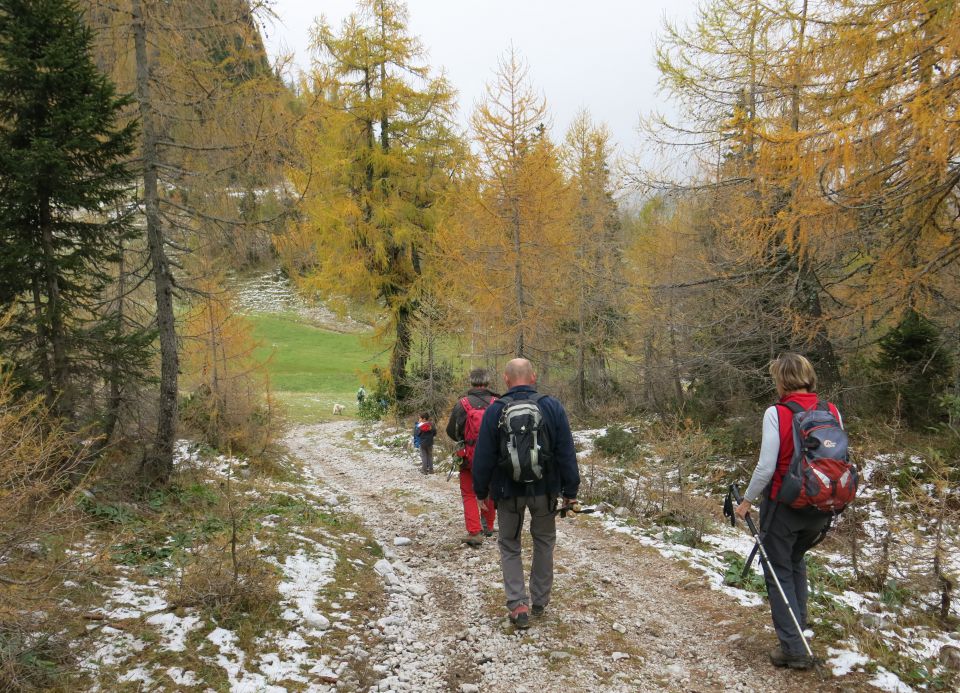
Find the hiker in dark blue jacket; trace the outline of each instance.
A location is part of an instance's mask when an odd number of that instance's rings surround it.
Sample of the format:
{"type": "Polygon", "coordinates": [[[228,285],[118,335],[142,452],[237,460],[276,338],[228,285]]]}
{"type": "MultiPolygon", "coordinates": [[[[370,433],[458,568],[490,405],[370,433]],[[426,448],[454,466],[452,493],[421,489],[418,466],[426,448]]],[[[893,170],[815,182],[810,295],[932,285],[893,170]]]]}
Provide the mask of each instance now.
{"type": "Polygon", "coordinates": [[[515,482],[499,464],[501,452],[501,432],[499,424],[502,412],[511,400],[525,400],[536,394],[536,376],[530,362],[525,359],[513,359],[505,368],[504,381],[509,389],[504,396],[489,405],[482,419],[473,462],[473,482],[477,497],[481,500],[489,495],[496,502],[499,533],[498,540],[507,606],[511,622],[520,628],[527,628],[531,611],[534,616],[540,616],[549,602],[553,579],[553,554],[556,538],[555,520],[559,497],[565,506],[575,504],[580,478],[573,439],[566,413],[560,401],[546,395],[537,401],[548,437],[550,459],[543,479],[527,484],[515,482]],[[525,586],[522,562],[520,532],[526,508],[531,512],[530,530],[534,546],[530,576],[529,597],[525,586]]]}

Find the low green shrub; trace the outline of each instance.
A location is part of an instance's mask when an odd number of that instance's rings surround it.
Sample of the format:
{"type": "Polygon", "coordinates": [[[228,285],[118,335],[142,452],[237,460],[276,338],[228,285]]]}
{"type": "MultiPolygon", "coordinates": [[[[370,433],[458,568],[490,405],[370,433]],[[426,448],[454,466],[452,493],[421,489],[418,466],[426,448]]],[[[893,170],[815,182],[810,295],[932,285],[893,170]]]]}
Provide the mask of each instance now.
{"type": "Polygon", "coordinates": [[[641,440],[634,432],[620,425],[610,425],[604,433],[597,437],[594,442],[595,450],[604,456],[622,462],[633,462],[639,457],[641,450],[641,440]]]}
{"type": "Polygon", "coordinates": [[[727,565],[724,575],[724,584],[754,592],[761,595],[766,596],[766,584],[763,576],[754,566],[742,577],[745,561],[745,557],[731,551],[726,551],[721,555],[727,565]]]}

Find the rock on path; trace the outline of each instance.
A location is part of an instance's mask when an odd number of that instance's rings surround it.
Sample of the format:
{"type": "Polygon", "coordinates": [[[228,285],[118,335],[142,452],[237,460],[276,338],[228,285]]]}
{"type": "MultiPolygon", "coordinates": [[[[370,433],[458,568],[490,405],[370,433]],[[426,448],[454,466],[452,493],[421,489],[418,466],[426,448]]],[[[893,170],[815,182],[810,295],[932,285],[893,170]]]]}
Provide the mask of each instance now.
{"type": "MultiPolygon", "coordinates": [[[[383,691],[542,691],[544,687],[601,691],[837,691],[836,682],[822,682],[811,672],[785,672],[771,668],[765,655],[775,642],[765,612],[739,608],[731,598],[702,586],[679,566],[623,535],[607,532],[592,518],[559,519],[554,591],[546,615],[525,632],[514,632],[507,622],[494,537],[477,550],[458,543],[464,531],[458,484],[442,475],[421,476],[412,452],[373,449],[349,435],[360,427],[355,421],[340,421],[296,428],[288,434],[287,445],[329,489],[343,497],[348,510],[359,516],[384,548],[385,558],[374,566],[384,584],[389,601],[367,622],[373,644],[368,661],[383,691]]],[[[525,545],[525,566],[529,567],[530,547],[525,545]]]]}

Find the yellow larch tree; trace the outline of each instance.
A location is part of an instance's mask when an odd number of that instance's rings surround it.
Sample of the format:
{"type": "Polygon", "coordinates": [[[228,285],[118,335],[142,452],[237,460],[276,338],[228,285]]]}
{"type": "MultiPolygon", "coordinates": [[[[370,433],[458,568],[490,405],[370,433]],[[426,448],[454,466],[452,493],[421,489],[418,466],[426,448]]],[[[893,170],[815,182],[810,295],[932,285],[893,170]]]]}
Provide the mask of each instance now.
{"type": "Polygon", "coordinates": [[[591,393],[597,394],[600,401],[608,400],[611,383],[608,362],[611,352],[625,331],[627,317],[623,300],[623,250],[619,211],[614,198],[615,190],[611,172],[613,149],[608,128],[593,123],[585,109],[577,114],[566,135],[563,156],[574,204],[573,225],[575,259],[570,278],[572,289],[572,309],[566,331],[573,337],[574,345],[572,350],[573,382],[577,405],[582,411],[588,407],[591,393]]]}
{"type": "Polygon", "coordinates": [[[421,284],[424,247],[431,245],[437,217],[434,208],[464,151],[453,130],[454,93],[444,77],[431,75],[421,43],[408,33],[406,5],[395,0],[364,0],[336,33],[322,20],[314,33],[318,64],[304,91],[312,104],[296,139],[304,160],[290,175],[303,198],[303,222],[283,244],[282,254],[309,266],[304,279],[307,286],[331,297],[380,304],[389,316],[384,332],[392,332],[393,343],[389,371],[393,396],[404,399],[406,368],[412,340],[411,322],[417,309],[421,284]]]}
{"type": "Polygon", "coordinates": [[[844,264],[843,250],[837,250],[836,218],[817,190],[819,124],[814,114],[823,89],[816,79],[810,46],[810,26],[820,26],[822,17],[810,18],[808,2],[717,0],[703,7],[697,25],[683,29],[670,28],[659,49],[662,85],[689,109],[683,123],[655,122],[655,134],[699,158],[694,182],[671,188],[682,196],[695,195],[710,205],[705,222],[712,228],[712,270],[705,290],[733,290],[750,301],[716,302],[730,311],[726,321],[740,325],[737,331],[713,330],[719,352],[729,353],[727,364],[753,378],[758,387],[766,386],[761,366],[782,350],[801,349],[813,357],[827,390],[839,381],[837,360],[825,315],[823,277],[844,264]]]}
{"type": "Polygon", "coordinates": [[[960,84],[960,10],[952,0],[882,0],[870,3],[836,0],[837,17],[825,26],[813,48],[821,81],[829,85],[820,121],[827,134],[821,141],[825,161],[818,172],[820,192],[827,202],[849,218],[851,243],[857,259],[844,286],[844,300],[854,310],[866,311],[876,322],[899,317],[904,308],[935,314],[947,308],[956,315],[955,286],[960,255],[960,223],[957,212],[960,195],[960,124],[957,114],[960,84]]]}
{"type": "Polygon", "coordinates": [[[538,358],[542,375],[552,353],[558,349],[557,333],[560,322],[566,315],[572,290],[571,275],[575,257],[571,224],[573,210],[570,189],[564,175],[559,152],[546,133],[546,103],[529,85],[525,63],[512,48],[500,63],[493,83],[487,86],[487,99],[478,106],[471,119],[479,155],[476,172],[460,206],[462,217],[452,236],[448,234],[444,242],[454,270],[462,276],[476,330],[484,352],[538,358]]]}

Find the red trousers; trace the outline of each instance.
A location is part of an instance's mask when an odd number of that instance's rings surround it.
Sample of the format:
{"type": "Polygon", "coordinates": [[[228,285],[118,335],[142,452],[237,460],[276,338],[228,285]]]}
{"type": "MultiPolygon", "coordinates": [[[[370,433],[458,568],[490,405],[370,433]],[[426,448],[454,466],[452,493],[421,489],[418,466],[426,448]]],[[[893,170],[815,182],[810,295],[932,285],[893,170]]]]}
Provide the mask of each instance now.
{"type": "MultiPolygon", "coordinates": [[[[463,501],[466,530],[469,534],[479,534],[482,530],[480,515],[480,507],[473,486],[471,469],[461,469],[459,476],[460,488],[463,501]]],[[[488,497],[482,503],[483,514],[488,529],[493,530],[496,516],[496,511],[493,501],[488,497]]]]}

